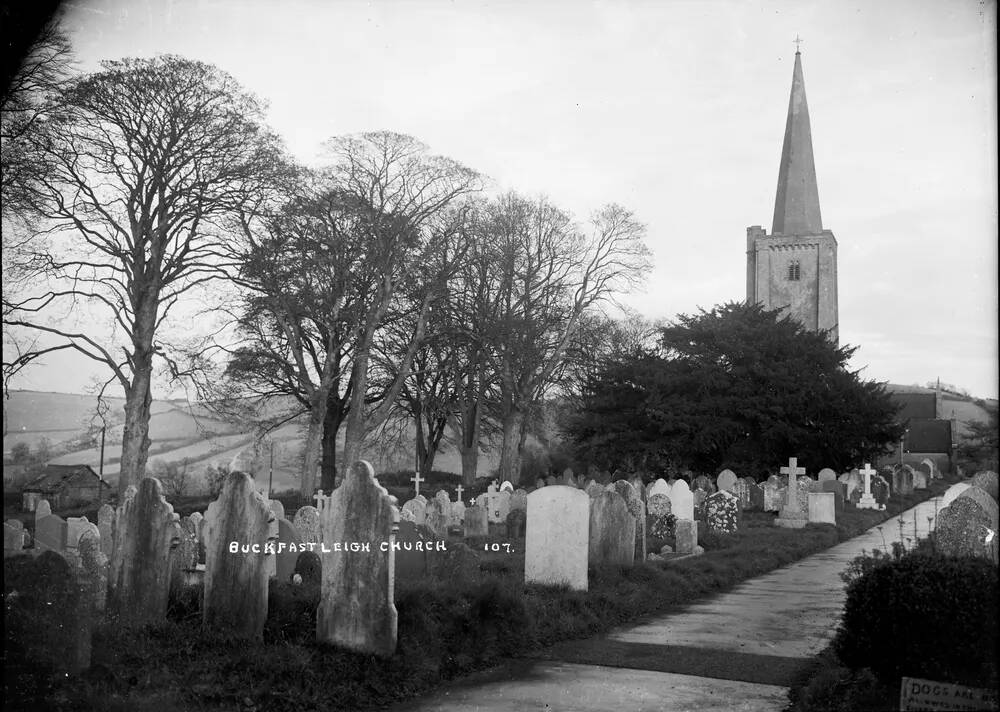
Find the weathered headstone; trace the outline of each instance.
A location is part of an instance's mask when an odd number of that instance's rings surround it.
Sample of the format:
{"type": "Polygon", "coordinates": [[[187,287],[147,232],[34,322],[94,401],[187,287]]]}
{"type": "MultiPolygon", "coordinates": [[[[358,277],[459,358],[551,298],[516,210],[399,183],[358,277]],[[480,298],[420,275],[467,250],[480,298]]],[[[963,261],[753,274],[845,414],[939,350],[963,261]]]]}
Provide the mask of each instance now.
{"type": "Polygon", "coordinates": [[[780,510],[782,504],[781,493],[782,488],[779,477],[772,475],[762,484],[763,498],[763,511],[770,512],[776,512],[780,510]]]}
{"type": "Polygon", "coordinates": [[[733,486],[731,492],[737,499],[742,509],[746,510],[752,508],[751,489],[751,485],[747,483],[744,479],[739,479],[733,486]]]}
{"type": "Polygon", "coordinates": [[[409,520],[419,525],[425,524],[426,518],[426,503],[421,501],[420,499],[414,498],[403,504],[402,510],[410,515],[409,520]]]}
{"type": "Polygon", "coordinates": [[[925,490],[928,488],[929,478],[926,472],[921,468],[914,468],[913,487],[914,490],[925,490]]]}
{"type": "Polygon", "coordinates": [[[296,560],[295,569],[294,573],[300,575],[304,584],[309,584],[320,585],[321,581],[322,564],[319,554],[314,551],[304,551],[299,554],[296,560]]]}
{"type": "Polygon", "coordinates": [[[527,499],[528,493],[526,490],[518,488],[512,493],[510,501],[510,509],[513,510],[518,509],[526,512],[527,508],[527,499]]]}
{"type": "Polygon", "coordinates": [[[836,524],[836,497],[834,493],[830,492],[810,492],[808,496],[808,521],[812,523],[817,523],[836,524]]]}
{"type": "Polygon", "coordinates": [[[682,480],[678,480],[670,487],[669,496],[672,514],[678,519],[694,520],[694,502],[693,495],[686,481],[682,480]]]}
{"type": "Polygon", "coordinates": [[[274,516],[276,521],[285,518],[285,511],[283,503],[278,500],[268,500],[268,505],[270,510],[274,516]]]}
{"type": "Polygon", "coordinates": [[[511,493],[507,491],[498,491],[495,485],[490,484],[484,497],[487,510],[488,522],[493,523],[504,523],[510,510],[511,493]]]}
{"type": "Polygon", "coordinates": [[[298,557],[302,550],[301,546],[302,542],[301,536],[292,523],[286,519],[278,519],[278,538],[276,544],[276,578],[282,582],[289,582],[294,574],[298,557]]]}
{"type": "Polygon", "coordinates": [[[996,472],[990,471],[980,471],[975,474],[971,481],[972,485],[980,488],[996,501],[998,498],[998,476],[996,472]]]}
{"type": "Polygon", "coordinates": [[[467,537],[488,536],[488,514],[487,509],[483,506],[476,505],[465,508],[464,525],[464,535],[467,537]]]}
{"type": "Polygon", "coordinates": [[[407,521],[400,521],[395,539],[396,547],[394,565],[396,580],[407,580],[419,578],[427,575],[430,570],[429,553],[433,548],[436,537],[426,526],[407,521]]]}
{"type": "Polygon", "coordinates": [[[449,527],[461,527],[464,521],[466,509],[465,503],[460,500],[451,503],[448,522],[449,527]]]}
{"type": "Polygon", "coordinates": [[[760,511],[764,511],[765,499],[764,489],[761,485],[755,482],[748,482],[750,505],[750,509],[760,511]]]}
{"type": "Polygon", "coordinates": [[[821,482],[832,481],[837,479],[837,475],[835,471],[829,468],[824,468],[819,471],[818,476],[818,481],[821,482]]]}
{"type": "Polygon", "coordinates": [[[35,539],[34,548],[39,551],[53,551],[64,554],[67,548],[68,527],[67,522],[57,515],[49,515],[38,518],[36,509],[35,531],[34,535],[35,539]]]}
{"type": "Polygon", "coordinates": [[[570,468],[566,468],[563,473],[558,483],[565,486],[575,487],[578,486],[574,471],[570,468]]]}
{"type": "Polygon", "coordinates": [[[703,522],[705,521],[706,511],[705,505],[708,495],[707,491],[699,488],[692,490],[694,519],[703,522]]]}
{"type": "Polygon", "coordinates": [[[506,521],[507,533],[507,537],[511,539],[519,539],[525,537],[525,533],[527,517],[526,510],[520,509],[512,509],[509,513],[506,521]]]}
{"type": "Polygon", "coordinates": [[[647,500],[652,496],[656,494],[670,495],[672,488],[664,479],[660,478],[653,482],[649,483],[646,490],[647,500]]]}
{"type": "Polygon", "coordinates": [[[500,487],[500,491],[506,491],[512,493],[515,489],[513,484],[509,481],[504,481],[500,487]]]}
{"type": "Polygon", "coordinates": [[[698,475],[693,481],[691,485],[691,490],[701,490],[708,494],[714,493],[716,489],[710,478],[705,475],[698,475]]]}
{"type": "Polygon", "coordinates": [[[102,553],[110,559],[113,553],[114,535],[115,509],[109,504],[104,504],[98,510],[98,528],[100,535],[100,540],[102,553]]]}
{"type": "Polygon", "coordinates": [[[603,490],[599,496],[590,498],[589,532],[589,562],[593,564],[608,563],[622,565],[631,565],[634,559],[635,539],[635,520],[629,512],[624,499],[614,491],[603,490]]]}
{"type": "Polygon", "coordinates": [[[317,640],[342,646],[355,651],[389,657],[395,651],[397,634],[397,614],[394,602],[393,580],[394,558],[392,535],[397,524],[393,499],[377,481],[372,466],[363,460],[351,465],[341,486],[334,491],[321,515],[322,537],[326,542],[348,542],[362,546],[368,545],[372,550],[324,552],[320,603],[317,612],[317,640]],[[382,543],[387,543],[388,552],[379,550],[382,543]]]}
{"type": "Polygon", "coordinates": [[[580,489],[554,485],[528,494],[528,503],[525,551],[525,582],[547,585],[567,585],[570,589],[584,591],[588,589],[587,571],[589,536],[589,520],[590,498],[580,489]]]}
{"type": "Polygon", "coordinates": [[[738,480],[737,476],[730,469],[725,469],[716,477],[716,486],[719,491],[723,491],[732,492],[738,480]]]}
{"type": "Polygon", "coordinates": [[[945,554],[955,556],[974,556],[986,558],[997,564],[998,505],[996,501],[978,487],[970,487],[953,500],[946,508],[939,510],[934,533],[936,547],[945,554]]]}
{"type": "Polygon", "coordinates": [[[438,538],[443,539],[447,537],[447,532],[451,515],[451,507],[446,495],[444,499],[436,497],[429,502],[426,512],[425,524],[434,534],[438,538]]]}
{"type": "Polygon", "coordinates": [[[928,480],[932,480],[939,477],[938,471],[934,461],[929,458],[924,458],[920,464],[920,468],[924,470],[928,476],[928,480]]]}
{"type": "Polygon", "coordinates": [[[796,480],[796,489],[799,509],[804,513],[808,513],[808,495],[813,492],[817,491],[821,491],[818,482],[808,477],[798,477],[796,480]]]}
{"type": "Polygon", "coordinates": [[[318,546],[321,542],[321,538],[319,522],[319,511],[313,506],[308,505],[299,508],[295,514],[292,523],[295,529],[304,543],[314,543],[318,546]]]}
{"type": "Polygon", "coordinates": [[[261,636],[267,615],[268,597],[268,576],[266,547],[273,513],[263,495],[256,490],[251,476],[242,472],[231,472],[226,478],[220,496],[208,506],[203,524],[206,555],[203,601],[203,623],[207,626],[218,627],[249,637],[261,636]]]}
{"type": "Polygon", "coordinates": [[[884,509],[888,504],[892,491],[888,481],[880,475],[875,475],[872,479],[872,493],[880,509],[884,509]]]}
{"type": "Polygon", "coordinates": [[[646,521],[645,506],[635,486],[626,480],[617,480],[611,485],[623,499],[630,514],[635,521],[634,561],[644,561],[646,557],[646,521]]]}
{"type": "Polygon", "coordinates": [[[734,533],[738,527],[738,500],[733,494],[725,490],[721,490],[708,496],[705,503],[706,513],[705,521],[709,530],[724,533],[734,533]]]}
{"type": "Polygon", "coordinates": [[[95,619],[105,612],[107,603],[109,562],[101,549],[100,535],[92,530],[87,530],[81,537],[79,543],[80,569],[80,582],[82,590],[91,607],[91,611],[95,619]]]}
{"type": "Polygon", "coordinates": [[[114,529],[115,541],[109,575],[110,590],[109,611],[123,622],[139,624],[160,621],[165,617],[169,593],[170,553],[173,543],[175,517],[173,508],[164,498],[160,481],[147,476],[140,481],[138,490],[129,486],[117,511],[114,529]]]}
{"type": "Polygon", "coordinates": [[[913,490],[914,470],[908,465],[904,464],[893,469],[892,476],[892,491],[901,496],[912,494],[913,490]]]}
{"type": "Polygon", "coordinates": [[[676,522],[675,529],[675,551],[679,554],[690,554],[694,553],[697,546],[697,535],[698,531],[696,522],[692,520],[684,520],[680,519],[676,522]]]}
{"type": "Polygon", "coordinates": [[[847,499],[853,499],[854,492],[859,491],[858,497],[862,496],[865,491],[863,478],[858,470],[853,470],[852,472],[843,474],[838,476],[838,480],[844,483],[847,488],[847,499]]]}
{"type": "Polygon", "coordinates": [[[605,491],[605,486],[600,484],[595,481],[588,484],[584,490],[590,498],[600,497],[605,491]]]}
{"type": "Polygon", "coordinates": [[[943,495],[939,507],[942,509],[946,507],[960,495],[972,486],[967,482],[960,482],[950,486],[943,495]]]}
{"type": "Polygon", "coordinates": [[[23,523],[19,520],[11,519],[4,522],[4,557],[23,553],[24,547],[24,530],[23,523]]]}
{"type": "Polygon", "coordinates": [[[655,494],[649,498],[647,505],[646,528],[647,534],[655,539],[664,539],[673,536],[675,516],[672,516],[672,501],[668,496],[661,494],[655,494]]]}
{"type": "Polygon", "coordinates": [[[187,572],[196,568],[198,561],[198,544],[195,532],[195,526],[188,516],[172,523],[172,546],[170,554],[170,594],[175,594],[181,590],[187,579],[187,572]]]}
{"type": "Polygon", "coordinates": [[[820,483],[821,489],[818,491],[831,493],[834,495],[835,507],[835,511],[839,513],[843,511],[847,498],[847,487],[846,483],[835,480],[827,480],[820,483]]]}

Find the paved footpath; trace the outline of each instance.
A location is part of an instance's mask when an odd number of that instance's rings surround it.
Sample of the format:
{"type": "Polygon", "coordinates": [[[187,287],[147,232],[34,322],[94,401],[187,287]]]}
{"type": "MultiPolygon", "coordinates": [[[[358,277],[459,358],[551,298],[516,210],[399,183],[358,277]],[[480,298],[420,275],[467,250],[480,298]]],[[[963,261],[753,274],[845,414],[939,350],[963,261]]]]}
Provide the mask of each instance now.
{"type": "Polygon", "coordinates": [[[787,689],[798,672],[831,641],[846,597],[840,574],[862,550],[884,549],[900,539],[900,518],[905,539],[927,536],[940,497],[922,503],[855,538],[783,568],[744,582],[731,590],[685,608],[597,638],[562,643],[524,658],[439,688],[432,695],[405,702],[392,709],[428,712],[508,712],[542,710],[556,712],[603,712],[620,709],[631,712],[781,710],[787,703],[787,689]]]}

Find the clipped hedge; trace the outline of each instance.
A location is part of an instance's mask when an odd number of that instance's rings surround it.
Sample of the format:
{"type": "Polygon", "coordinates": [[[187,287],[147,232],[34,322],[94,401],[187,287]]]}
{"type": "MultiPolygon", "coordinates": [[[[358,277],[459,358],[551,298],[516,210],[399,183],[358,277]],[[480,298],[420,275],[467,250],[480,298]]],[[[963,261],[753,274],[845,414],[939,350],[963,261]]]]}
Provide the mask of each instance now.
{"type": "Polygon", "coordinates": [[[833,643],[833,649],[843,664],[854,670],[869,668],[882,683],[898,686],[901,676],[924,678],[981,687],[997,685],[997,665],[996,661],[998,576],[996,567],[983,559],[949,557],[920,550],[874,565],[849,584],[842,622],[833,643]]]}

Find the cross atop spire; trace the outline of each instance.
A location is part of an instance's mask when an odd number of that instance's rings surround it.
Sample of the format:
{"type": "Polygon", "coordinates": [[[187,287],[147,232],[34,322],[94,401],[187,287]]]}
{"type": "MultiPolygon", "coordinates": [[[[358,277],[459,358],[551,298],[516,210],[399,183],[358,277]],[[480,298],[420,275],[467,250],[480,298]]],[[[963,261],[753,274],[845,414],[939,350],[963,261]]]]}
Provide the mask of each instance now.
{"type": "Polygon", "coordinates": [[[772,234],[794,235],[798,236],[819,234],[823,232],[812,146],[810,123],[801,63],[801,54],[797,50],[795,57],[791,90],[779,172],[772,229],[772,234]]]}
{"type": "Polygon", "coordinates": [[[793,40],[793,43],[796,44],[796,55],[800,55],[800,46],[803,41],[797,34],[795,40],[793,40]]]}

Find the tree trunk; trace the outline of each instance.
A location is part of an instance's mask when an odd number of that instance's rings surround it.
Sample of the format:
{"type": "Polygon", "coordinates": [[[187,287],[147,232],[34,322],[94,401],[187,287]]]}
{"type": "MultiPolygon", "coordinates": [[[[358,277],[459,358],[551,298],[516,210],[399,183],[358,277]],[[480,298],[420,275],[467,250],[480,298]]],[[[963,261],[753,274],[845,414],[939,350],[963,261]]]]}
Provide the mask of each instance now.
{"type": "Polygon", "coordinates": [[[347,469],[361,457],[363,441],[366,429],[365,414],[365,399],[367,388],[367,375],[369,355],[366,349],[359,349],[352,367],[352,376],[353,390],[351,396],[351,401],[345,424],[345,438],[343,460],[347,469]]]}
{"type": "Polygon", "coordinates": [[[513,406],[503,418],[503,440],[501,448],[500,470],[499,474],[501,481],[509,481],[514,484],[518,484],[520,480],[521,457],[523,448],[523,434],[525,422],[525,412],[513,406]]]}
{"type": "Polygon", "coordinates": [[[322,451],[321,462],[321,477],[320,488],[327,492],[331,492],[337,485],[336,444],[337,437],[342,420],[342,410],[340,401],[332,401],[328,398],[327,406],[324,420],[321,444],[322,451]]]}
{"type": "Polygon", "coordinates": [[[304,446],[302,462],[300,473],[300,494],[310,502],[316,490],[316,474],[320,466],[321,454],[322,420],[316,416],[315,408],[311,412],[304,446]]]}
{"type": "Polygon", "coordinates": [[[125,490],[130,486],[138,486],[145,473],[150,443],[149,434],[149,425],[151,402],[152,353],[151,349],[144,354],[136,354],[134,376],[126,394],[125,415],[118,487],[118,501],[123,503],[125,490]]]}

